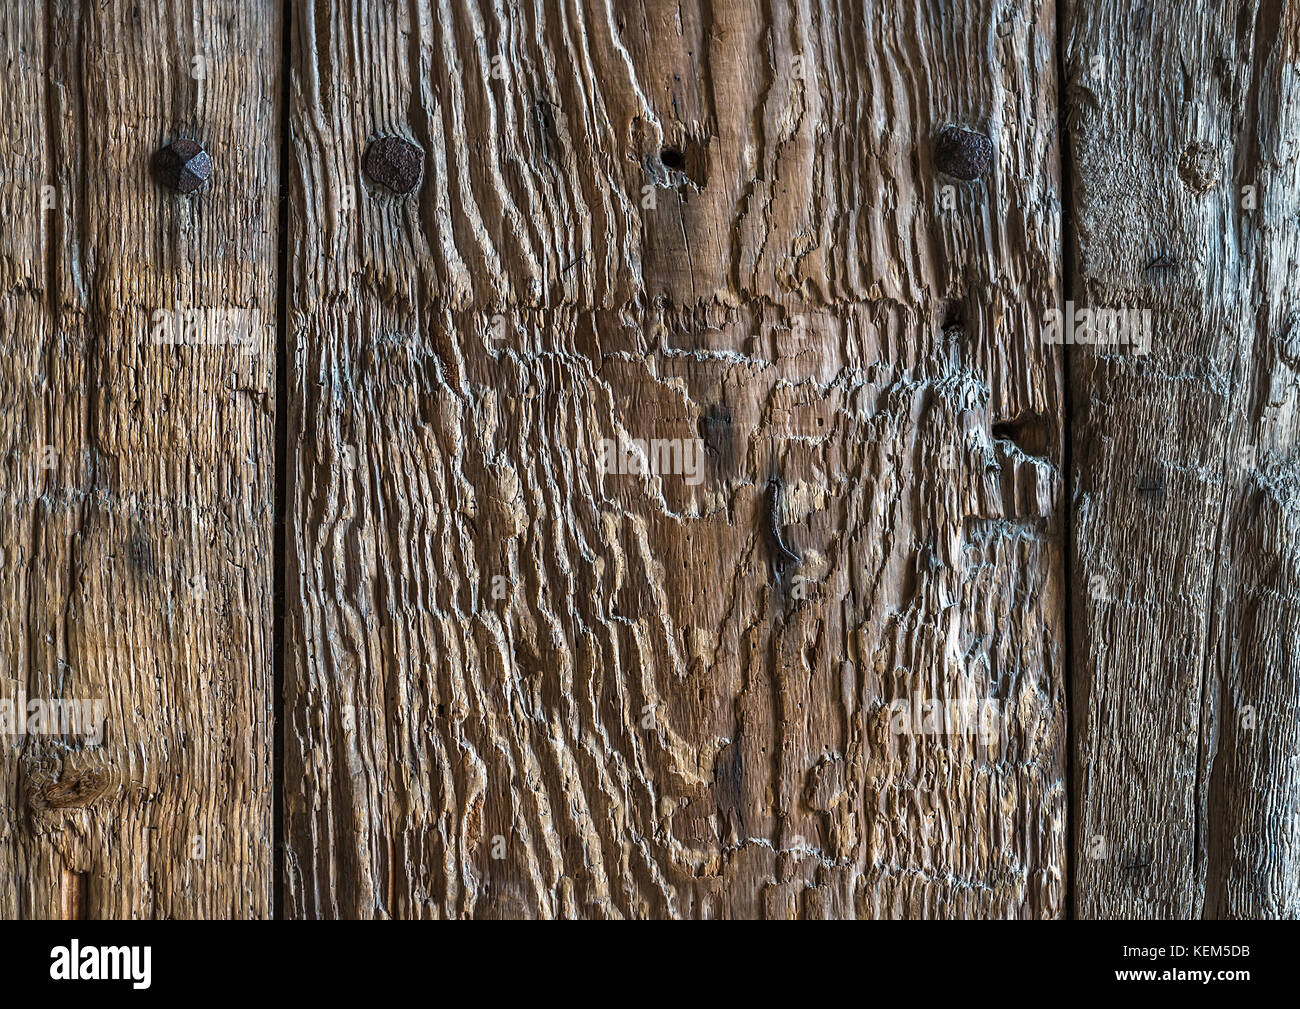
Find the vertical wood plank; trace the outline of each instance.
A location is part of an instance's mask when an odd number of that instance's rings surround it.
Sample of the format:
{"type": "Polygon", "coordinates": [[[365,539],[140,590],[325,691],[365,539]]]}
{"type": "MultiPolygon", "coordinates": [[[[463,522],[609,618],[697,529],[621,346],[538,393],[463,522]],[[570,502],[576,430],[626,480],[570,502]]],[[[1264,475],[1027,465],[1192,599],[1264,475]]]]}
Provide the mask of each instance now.
{"type": "Polygon", "coordinates": [[[1054,8],[1047,3],[975,4],[497,4],[318,4],[292,27],[293,243],[286,733],[287,914],[308,917],[1000,917],[1060,915],[1064,902],[1063,603],[1060,353],[1037,338],[1040,318],[1060,298],[1054,8]],[[601,440],[700,439],[701,481],[678,474],[617,475],[600,468],[601,440]],[[997,734],[892,732],[891,703],[996,702],[997,734]],[[424,183],[408,198],[375,187],[359,170],[369,140],[401,135],[426,152],[424,183]],[[990,133],[997,149],[991,175],[969,184],[936,174],[932,138],[953,121],[990,133]],[[799,562],[780,561],[773,525],[799,562]]]}
{"type": "MultiPolygon", "coordinates": [[[[4,507],[0,509],[0,590],[6,603],[0,609],[0,718],[6,699],[11,709],[27,681],[26,672],[31,651],[26,600],[34,589],[31,567],[33,524],[41,491],[40,438],[33,435],[46,429],[46,414],[57,406],[45,400],[33,379],[44,371],[43,352],[53,328],[46,294],[49,272],[43,253],[46,218],[42,211],[43,186],[51,181],[46,78],[46,24],[43,11],[30,5],[7,5],[0,9],[0,35],[8,70],[0,76],[0,104],[15,112],[0,121],[0,212],[6,225],[0,228],[0,422],[0,481],[4,489],[4,507]]],[[[17,919],[21,908],[16,882],[21,840],[18,832],[23,804],[19,770],[22,745],[0,722],[0,918],[17,919]]]]}
{"type": "Polygon", "coordinates": [[[36,13],[5,10],[5,43],[12,67],[4,87],[21,89],[0,132],[5,164],[24,168],[5,180],[4,280],[3,463],[10,504],[3,521],[0,628],[5,695],[102,704],[102,738],[26,734],[4,740],[5,805],[0,818],[0,909],[21,917],[260,917],[271,913],[271,727],[276,207],[281,11],[274,3],[106,3],[51,3],[36,13]],[[210,151],[216,169],[207,187],[185,199],[151,179],[152,154],[176,137],[195,137],[210,151]],[[41,213],[40,186],[51,185],[55,205],[41,213]]]}
{"type": "Polygon", "coordinates": [[[1124,345],[1072,348],[1074,511],[1076,911],[1080,917],[1295,917],[1300,911],[1300,697],[1296,437],[1296,112],[1292,94],[1298,37],[1293,4],[1126,4],[1072,0],[1066,5],[1069,125],[1078,254],[1073,287],[1079,306],[1147,310],[1152,318],[1152,345],[1145,356],[1124,345]]]}

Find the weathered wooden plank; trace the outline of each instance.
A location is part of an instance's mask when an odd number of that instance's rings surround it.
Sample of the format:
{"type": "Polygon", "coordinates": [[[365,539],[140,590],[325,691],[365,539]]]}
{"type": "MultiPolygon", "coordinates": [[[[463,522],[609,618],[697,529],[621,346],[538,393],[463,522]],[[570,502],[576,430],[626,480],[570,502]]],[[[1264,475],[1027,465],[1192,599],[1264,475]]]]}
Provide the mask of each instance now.
{"type": "Polygon", "coordinates": [[[21,917],[215,917],[267,915],[271,908],[271,666],[276,200],[266,181],[277,177],[281,11],[271,3],[105,3],[7,6],[3,14],[6,116],[0,130],[6,226],[0,252],[4,353],[0,358],[0,463],[9,506],[0,519],[2,696],[98,703],[91,735],[19,735],[3,740],[3,810],[0,815],[0,911],[21,917]],[[149,177],[153,152],[182,135],[203,141],[217,166],[207,187],[187,199],[167,191],[149,177]],[[215,328],[169,330],[167,322],[213,309],[202,321],[242,326],[239,345],[215,328]],[[41,211],[42,186],[51,186],[52,207],[41,211]]]}
{"type": "Polygon", "coordinates": [[[1081,307],[1137,309],[1152,314],[1150,353],[1120,345],[1073,348],[1074,537],[1077,914],[1081,917],[1295,917],[1300,911],[1299,614],[1297,600],[1295,361],[1296,181],[1294,75],[1297,35],[1296,8],[1282,4],[1128,4],[1074,0],[1066,5],[1070,124],[1078,253],[1073,295],[1081,307]]]}
{"type": "MultiPolygon", "coordinates": [[[[44,76],[45,24],[42,11],[26,6],[0,8],[0,37],[9,67],[0,77],[0,101],[6,109],[18,110],[0,125],[0,210],[6,225],[0,229],[0,426],[0,457],[3,461],[4,508],[0,508],[0,581],[6,604],[0,618],[0,702],[14,700],[20,686],[25,685],[29,639],[26,627],[26,606],[17,604],[28,596],[33,514],[36,508],[39,454],[32,451],[32,431],[44,430],[47,405],[29,379],[42,370],[42,350],[52,328],[43,296],[47,274],[42,252],[41,197],[48,163],[44,76]]],[[[21,792],[18,775],[19,747],[0,734],[0,918],[16,918],[19,911],[18,889],[11,881],[18,863],[19,839],[17,832],[21,792]]]]}
{"type": "Polygon", "coordinates": [[[507,5],[450,1],[407,5],[320,3],[293,24],[290,463],[286,683],[286,914],[311,917],[643,917],[1054,916],[1064,910],[1063,572],[1059,516],[1061,354],[1037,338],[1043,313],[1060,299],[1054,18],[1051,4],[733,4],[507,5]],[[993,697],[1007,717],[998,738],[891,732],[890,703],[993,697]],[[705,463],[698,484],[683,474],[616,475],[600,469],[602,439],[701,439],[705,463]],[[361,177],[367,142],[402,135],[427,154],[418,194],[399,198],[361,177]],[[935,173],[931,140],[950,121],[992,134],[994,171],[966,184],[935,173]],[[800,561],[779,559],[771,524],[800,561]]]}

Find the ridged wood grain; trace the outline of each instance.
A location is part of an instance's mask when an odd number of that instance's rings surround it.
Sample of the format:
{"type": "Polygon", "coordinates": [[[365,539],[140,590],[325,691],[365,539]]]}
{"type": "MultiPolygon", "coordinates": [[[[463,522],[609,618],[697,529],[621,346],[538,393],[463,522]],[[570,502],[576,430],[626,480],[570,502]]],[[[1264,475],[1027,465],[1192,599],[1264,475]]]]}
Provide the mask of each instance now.
{"type": "Polygon", "coordinates": [[[274,4],[229,2],[105,3],[7,4],[0,13],[3,44],[0,213],[0,476],[6,504],[0,515],[0,696],[100,700],[106,713],[102,741],[32,735],[0,739],[0,913],[7,917],[266,917],[272,903],[272,616],[276,266],[276,208],[281,10],[274,4]],[[179,345],[156,342],[158,313],[211,309],[249,313],[252,343],[179,345]],[[164,190],[149,176],[153,152],[181,135],[196,138],[210,150],[216,168],[208,187],[186,199],[164,190]]]}
{"type": "Polygon", "coordinates": [[[1055,20],[1051,4],[518,4],[321,4],[303,10],[292,26],[289,491],[285,710],[286,914],[307,917],[1039,917],[1065,912],[1064,676],[1060,351],[1041,342],[1040,321],[1061,295],[1055,20]],[[926,701],[994,697],[1008,716],[998,741],[891,733],[888,704],[915,696],[926,701]],[[621,437],[703,440],[704,480],[601,473],[598,442],[621,437]],[[936,132],[955,121],[989,133],[997,154],[988,178],[964,184],[937,174],[929,153],[936,132]],[[368,141],[398,134],[425,150],[424,184],[408,198],[374,187],[359,171],[368,141]],[[781,481],[776,523],[799,564],[776,564],[767,505],[770,480],[781,481]]]}

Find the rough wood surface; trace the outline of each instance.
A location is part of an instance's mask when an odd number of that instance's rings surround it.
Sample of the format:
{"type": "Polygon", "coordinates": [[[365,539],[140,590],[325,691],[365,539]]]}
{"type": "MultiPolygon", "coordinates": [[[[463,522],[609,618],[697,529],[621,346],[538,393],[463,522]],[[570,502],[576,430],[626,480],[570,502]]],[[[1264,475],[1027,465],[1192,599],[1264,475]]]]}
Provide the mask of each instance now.
{"type": "Polygon", "coordinates": [[[848,3],[517,2],[56,2],[0,7],[0,489],[0,917],[402,918],[1295,917],[1300,914],[1300,613],[1296,390],[1296,14],[1282,2],[1128,6],[1111,0],[848,3]],[[1150,312],[1150,349],[1052,343],[1050,314],[1073,306],[1150,312]],[[208,185],[182,198],[150,178],[151,155],[179,136],[202,141],[216,165],[208,185]],[[92,734],[12,732],[3,707],[17,700],[98,702],[92,734]],[[400,136],[424,152],[420,187],[397,196],[362,171],[369,143],[400,136]],[[990,137],[992,168],[968,183],[939,170],[936,139],[950,125],[990,137]]]}
{"type": "Polygon", "coordinates": [[[885,5],[501,5],[473,1],[428,5],[318,3],[292,26],[291,382],[286,691],[286,914],[310,917],[640,917],[1049,916],[1064,913],[1065,824],[1060,352],[1037,337],[1061,280],[1054,8],[1045,2],[885,5]],[[995,699],[1007,719],[997,739],[892,733],[890,702],[995,699]],[[600,472],[601,439],[702,439],[704,479],[600,472]],[[989,133],[997,146],[993,172],[974,184],[938,176],[930,156],[936,131],[954,121],[989,133]],[[360,175],[368,141],[402,135],[427,153],[419,194],[397,198],[360,175]]]}
{"type": "Polygon", "coordinates": [[[272,896],[271,718],[276,252],[275,178],[278,164],[281,26],[279,5],[230,2],[105,3],[5,4],[1,11],[0,215],[0,475],[6,503],[0,518],[0,698],[102,700],[102,739],[26,734],[0,740],[0,913],[7,917],[212,917],[268,915],[272,896]],[[216,172],[203,192],[181,199],[149,178],[152,153],[179,136],[196,137],[213,152],[216,172]],[[247,312],[252,344],[170,344],[156,314],[212,309],[247,312]]]}
{"type": "Polygon", "coordinates": [[[1300,541],[1295,452],[1299,349],[1295,298],[1297,229],[1295,62],[1300,31],[1294,4],[1157,4],[1067,3],[1068,106],[1077,245],[1074,297],[1082,305],[1142,308],[1153,313],[1152,351],[1078,347],[1071,353],[1074,542],[1072,626],[1075,640],[1076,913],[1082,917],[1295,917],[1300,914],[1300,541]]]}

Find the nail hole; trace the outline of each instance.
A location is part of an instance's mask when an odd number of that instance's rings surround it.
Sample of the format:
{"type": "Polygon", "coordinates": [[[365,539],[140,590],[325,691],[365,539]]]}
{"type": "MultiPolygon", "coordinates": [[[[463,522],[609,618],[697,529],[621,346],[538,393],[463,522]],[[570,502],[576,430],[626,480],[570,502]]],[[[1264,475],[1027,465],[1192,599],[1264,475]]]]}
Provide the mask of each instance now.
{"type": "Polygon", "coordinates": [[[661,152],[660,159],[664,166],[675,171],[684,172],[686,163],[684,153],[680,150],[669,148],[664,148],[661,152]]]}
{"type": "Polygon", "coordinates": [[[707,141],[684,137],[681,143],[663,146],[659,152],[659,160],[663,170],[671,179],[671,185],[680,185],[683,181],[697,189],[703,189],[707,180],[707,141]]]}

